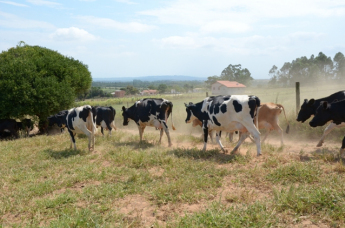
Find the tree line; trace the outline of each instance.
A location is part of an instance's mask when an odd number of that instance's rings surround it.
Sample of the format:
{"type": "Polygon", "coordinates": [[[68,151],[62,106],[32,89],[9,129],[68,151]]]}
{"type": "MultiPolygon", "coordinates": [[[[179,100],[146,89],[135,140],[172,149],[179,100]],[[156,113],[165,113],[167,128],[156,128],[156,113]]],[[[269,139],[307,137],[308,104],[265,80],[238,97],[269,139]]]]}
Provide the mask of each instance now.
{"type": "Polygon", "coordinates": [[[344,82],[345,78],[345,59],[344,55],[340,52],[336,53],[332,60],[332,57],[327,57],[324,53],[320,52],[316,57],[312,55],[308,58],[304,56],[297,58],[291,62],[285,62],[279,70],[275,64],[269,71],[270,78],[269,85],[293,86],[296,82],[309,83],[307,84],[319,83],[323,81],[330,80],[340,82],[344,82]]]}

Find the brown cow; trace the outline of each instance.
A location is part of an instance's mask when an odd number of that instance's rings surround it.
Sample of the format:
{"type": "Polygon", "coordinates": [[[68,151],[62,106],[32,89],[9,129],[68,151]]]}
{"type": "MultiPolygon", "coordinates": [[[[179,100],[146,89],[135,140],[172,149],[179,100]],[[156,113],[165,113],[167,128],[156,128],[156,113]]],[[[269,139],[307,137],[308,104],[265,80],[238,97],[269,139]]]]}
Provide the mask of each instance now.
{"type": "MultiPolygon", "coordinates": [[[[283,131],[279,125],[278,123],[279,121],[279,116],[283,110],[285,118],[287,122],[287,126],[286,133],[290,132],[289,131],[289,123],[286,117],[285,111],[284,107],[280,104],[277,104],[269,102],[270,103],[264,103],[259,107],[257,111],[257,115],[255,119],[255,122],[259,121],[258,122],[258,129],[266,129],[266,134],[262,140],[260,141],[263,143],[267,137],[271,130],[276,130],[281,136],[281,145],[283,145],[283,131]]],[[[256,125],[257,127],[257,123],[255,123],[256,125]]]]}

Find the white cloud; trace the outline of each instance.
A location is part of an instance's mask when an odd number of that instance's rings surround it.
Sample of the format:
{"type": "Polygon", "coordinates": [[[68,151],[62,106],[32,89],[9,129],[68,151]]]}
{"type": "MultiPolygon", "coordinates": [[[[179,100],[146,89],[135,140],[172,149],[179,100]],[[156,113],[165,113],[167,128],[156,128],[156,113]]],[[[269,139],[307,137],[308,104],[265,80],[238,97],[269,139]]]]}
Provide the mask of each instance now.
{"type": "Polygon", "coordinates": [[[248,24],[234,21],[220,21],[216,20],[207,23],[201,26],[200,31],[204,33],[241,33],[250,30],[250,26],[248,24]]]}
{"type": "Polygon", "coordinates": [[[266,0],[261,1],[251,0],[234,1],[226,0],[175,0],[165,7],[139,12],[140,15],[145,15],[157,18],[159,23],[164,24],[169,24],[198,27],[203,33],[218,33],[224,31],[237,33],[242,32],[246,32],[258,22],[267,20],[268,19],[295,18],[312,16],[315,17],[341,17],[345,16],[345,5],[343,0],[336,0],[332,1],[326,0],[292,0],[288,1],[266,0]]]}
{"type": "Polygon", "coordinates": [[[81,17],[77,17],[82,21],[85,22],[89,25],[92,25],[103,28],[112,29],[122,30],[128,32],[138,33],[147,32],[152,30],[156,28],[157,27],[141,23],[135,22],[130,22],[124,23],[116,21],[111,19],[105,18],[100,18],[92,16],[79,16],[81,17]]]}
{"type": "Polygon", "coordinates": [[[27,7],[27,5],[14,2],[10,1],[0,1],[0,3],[2,3],[16,6],[23,7],[27,7]]]}
{"type": "Polygon", "coordinates": [[[14,28],[17,29],[29,29],[33,28],[48,29],[54,29],[55,27],[53,25],[46,22],[41,21],[31,20],[23,18],[18,17],[18,16],[0,11],[0,27],[14,28]]]}
{"type": "Polygon", "coordinates": [[[35,5],[39,5],[51,7],[57,7],[62,5],[59,3],[54,2],[50,1],[42,0],[27,0],[27,2],[28,2],[35,5]]]}
{"type": "Polygon", "coordinates": [[[153,42],[159,45],[163,48],[184,49],[206,49],[210,51],[243,55],[267,55],[284,51],[288,51],[300,47],[313,41],[317,41],[323,38],[326,35],[319,33],[314,33],[299,32],[290,34],[286,36],[264,36],[254,35],[245,37],[231,38],[226,38],[222,37],[218,38],[214,37],[205,37],[196,35],[186,36],[172,36],[160,39],[154,39],[153,42]]]}
{"type": "Polygon", "coordinates": [[[174,48],[196,48],[200,46],[197,44],[195,39],[191,37],[172,36],[170,37],[164,38],[160,40],[155,40],[159,42],[160,42],[163,47],[174,48]]]}
{"type": "Polygon", "coordinates": [[[82,29],[80,29],[75,27],[72,27],[68,28],[60,28],[50,35],[50,38],[60,41],[79,41],[84,42],[89,41],[93,41],[97,39],[95,36],[82,29]]]}
{"type": "Polygon", "coordinates": [[[138,4],[129,0],[115,0],[118,2],[128,4],[132,4],[130,5],[134,4],[138,4]]]}

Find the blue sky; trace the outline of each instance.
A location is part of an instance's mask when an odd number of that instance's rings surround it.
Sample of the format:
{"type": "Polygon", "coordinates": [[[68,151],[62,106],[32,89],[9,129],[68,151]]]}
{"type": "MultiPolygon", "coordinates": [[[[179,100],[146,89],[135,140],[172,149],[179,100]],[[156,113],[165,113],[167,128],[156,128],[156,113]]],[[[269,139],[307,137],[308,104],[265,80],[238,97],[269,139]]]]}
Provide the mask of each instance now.
{"type": "Polygon", "coordinates": [[[291,0],[287,1],[269,0],[244,0],[240,1],[224,0],[116,0],[63,0],[59,1],[43,0],[24,0],[20,1],[0,0],[0,51],[5,51],[23,41],[30,45],[37,45],[57,51],[62,54],[79,60],[88,65],[93,78],[102,78],[168,75],[184,75],[202,77],[217,75],[230,64],[241,64],[243,68],[248,68],[254,79],[269,79],[268,72],[274,64],[280,68],[286,62],[290,62],[298,57],[316,55],[321,51],[332,58],[339,51],[345,54],[345,0],[291,0]]]}

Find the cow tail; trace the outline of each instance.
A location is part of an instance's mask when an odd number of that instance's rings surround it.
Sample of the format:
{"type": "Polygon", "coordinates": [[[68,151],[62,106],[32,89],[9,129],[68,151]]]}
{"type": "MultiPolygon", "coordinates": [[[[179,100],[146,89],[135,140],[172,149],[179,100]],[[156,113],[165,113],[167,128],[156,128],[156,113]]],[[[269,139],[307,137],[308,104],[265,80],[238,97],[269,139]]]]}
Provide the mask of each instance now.
{"type": "Polygon", "coordinates": [[[283,110],[284,114],[287,124],[286,133],[288,134],[289,133],[289,129],[290,129],[289,123],[287,119],[284,107],[280,104],[276,104],[279,108],[283,110]]]}
{"type": "Polygon", "coordinates": [[[172,111],[173,105],[171,101],[169,106],[170,106],[171,119],[172,123],[172,129],[175,130],[176,130],[175,125],[174,127],[173,118],[172,111]]]}
{"type": "Polygon", "coordinates": [[[110,106],[112,110],[113,114],[113,116],[114,120],[111,122],[111,126],[114,130],[118,130],[117,129],[115,125],[115,119],[116,112],[114,108],[110,106]]]}
{"type": "Polygon", "coordinates": [[[94,119],[92,110],[89,110],[89,115],[87,119],[87,126],[88,130],[90,130],[94,135],[97,131],[96,124],[94,119]]]}
{"type": "Polygon", "coordinates": [[[257,109],[256,113],[255,124],[258,130],[259,130],[259,120],[258,122],[259,116],[259,111],[261,107],[262,106],[258,106],[257,109]]]}

